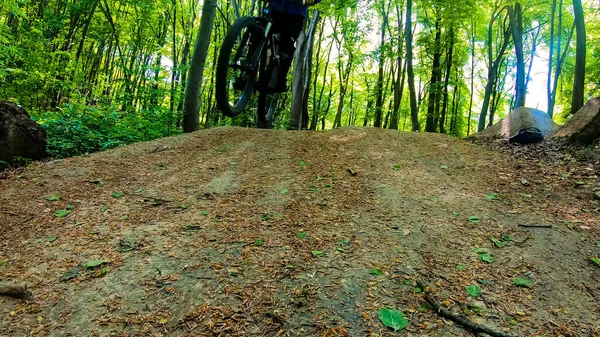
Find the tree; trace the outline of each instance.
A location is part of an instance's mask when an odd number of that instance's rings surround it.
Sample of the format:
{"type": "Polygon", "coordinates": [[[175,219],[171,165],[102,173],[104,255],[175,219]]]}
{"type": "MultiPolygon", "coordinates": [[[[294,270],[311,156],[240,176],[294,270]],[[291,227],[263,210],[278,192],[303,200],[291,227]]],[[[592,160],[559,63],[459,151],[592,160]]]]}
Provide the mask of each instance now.
{"type": "Polygon", "coordinates": [[[575,25],[577,33],[576,38],[576,50],[575,71],[571,109],[570,113],[575,114],[584,104],[585,77],[586,61],[586,37],[584,16],[582,4],[582,0],[573,0],[573,5],[575,20],[575,25]]]}
{"type": "Polygon", "coordinates": [[[200,91],[202,84],[204,69],[206,62],[216,11],[216,0],[204,0],[200,28],[197,35],[196,44],[192,58],[192,62],[189,72],[189,81],[186,88],[184,122],[183,124],[184,132],[191,132],[196,131],[199,127],[199,113],[200,91]]]}
{"type": "Polygon", "coordinates": [[[412,131],[420,131],[420,127],[418,117],[418,111],[416,94],[415,83],[415,77],[413,65],[413,49],[412,10],[412,0],[407,0],[406,23],[405,31],[406,39],[406,58],[408,78],[408,83],[410,94],[410,105],[411,117],[412,131]]]}

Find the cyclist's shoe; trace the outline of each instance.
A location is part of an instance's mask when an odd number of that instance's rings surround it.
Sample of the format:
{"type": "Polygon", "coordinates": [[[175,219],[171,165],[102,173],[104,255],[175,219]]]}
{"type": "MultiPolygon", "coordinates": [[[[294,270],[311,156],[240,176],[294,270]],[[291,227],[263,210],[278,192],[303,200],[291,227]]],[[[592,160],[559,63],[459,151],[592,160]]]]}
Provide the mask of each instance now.
{"type": "Polygon", "coordinates": [[[241,91],[245,89],[246,85],[246,80],[241,76],[234,81],[233,86],[234,89],[237,90],[241,91]]]}
{"type": "Polygon", "coordinates": [[[289,90],[286,84],[284,83],[282,84],[280,83],[275,86],[276,87],[270,88],[269,87],[269,92],[274,93],[283,93],[289,90]]]}

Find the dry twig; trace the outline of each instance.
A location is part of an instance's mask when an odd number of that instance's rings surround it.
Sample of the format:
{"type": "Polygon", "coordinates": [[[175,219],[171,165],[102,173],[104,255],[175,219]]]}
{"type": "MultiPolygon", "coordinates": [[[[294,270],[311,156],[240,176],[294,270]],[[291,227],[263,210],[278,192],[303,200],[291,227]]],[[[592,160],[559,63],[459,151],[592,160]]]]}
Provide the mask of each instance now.
{"type": "Polygon", "coordinates": [[[446,309],[432,298],[429,293],[427,285],[421,280],[417,280],[417,284],[423,291],[425,298],[427,302],[437,313],[443,317],[448,319],[462,326],[468,330],[474,333],[484,333],[494,337],[512,337],[514,336],[505,333],[493,330],[492,329],[475,323],[463,316],[457,315],[453,313],[446,309]]]}

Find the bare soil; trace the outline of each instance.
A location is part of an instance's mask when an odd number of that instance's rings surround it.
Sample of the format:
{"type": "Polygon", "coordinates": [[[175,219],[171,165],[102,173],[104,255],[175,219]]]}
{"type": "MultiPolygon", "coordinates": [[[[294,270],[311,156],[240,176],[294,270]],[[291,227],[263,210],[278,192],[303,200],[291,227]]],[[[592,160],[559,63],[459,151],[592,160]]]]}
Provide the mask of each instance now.
{"type": "Polygon", "coordinates": [[[296,132],[247,129],[226,127],[134,145],[88,156],[35,164],[26,169],[5,173],[0,181],[0,282],[26,283],[34,295],[29,301],[0,297],[0,336],[471,336],[469,332],[430,311],[415,280],[423,279],[438,302],[478,323],[519,336],[600,336],[600,268],[590,258],[600,255],[600,215],[594,195],[600,185],[596,166],[564,154],[555,156],[519,147],[520,159],[514,159],[510,151],[500,151],[443,135],[405,133],[363,128],[347,128],[324,132],[296,132]],[[377,312],[385,306],[401,310],[410,322],[406,329],[396,332],[382,325],[377,312]],[[478,297],[469,296],[464,288],[476,284],[484,293],[478,297]],[[532,282],[530,288],[514,285],[518,277],[532,282]],[[544,224],[553,228],[521,227],[544,224]],[[84,267],[90,260],[102,265],[84,267]]]}

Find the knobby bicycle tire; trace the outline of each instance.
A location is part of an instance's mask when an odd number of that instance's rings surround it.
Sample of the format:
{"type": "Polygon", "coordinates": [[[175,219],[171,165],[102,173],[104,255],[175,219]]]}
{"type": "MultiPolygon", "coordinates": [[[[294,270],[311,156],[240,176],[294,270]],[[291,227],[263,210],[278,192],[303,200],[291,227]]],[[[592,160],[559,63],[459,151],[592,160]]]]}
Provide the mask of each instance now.
{"type": "Polygon", "coordinates": [[[274,72],[278,72],[277,65],[277,61],[273,58],[267,65],[266,58],[267,58],[266,51],[269,47],[265,47],[261,60],[260,84],[259,86],[261,89],[259,93],[257,113],[257,119],[261,128],[269,128],[272,126],[273,118],[273,114],[268,116],[270,107],[272,109],[272,105],[277,103],[277,101],[267,100],[268,96],[275,94],[269,92],[269,83],[274,75],[274,72]]]}
{"type": "Polygon", "coordinates": [[[232,106],[229,101],[229,91],[227,85],[229,80],[228,73],[230,66],[230,59],[232,55],[233,49],[241,32],[246,28],[249,35],[241,44],[242,46],[247,43],[251,39],[254,46],[258,46],[261,37],[260,28],[255,18],[248,17],[238,19],[230,29],[221,47],[217,64],[216,74],[215,93],[218,107],[225,116],[234,117],[243,112],[254,90],[254,85],[256,81],[257,71],[257,66],[255,70],[247,72],[246,83],[239,101],[236,106],[232,106]]]}

